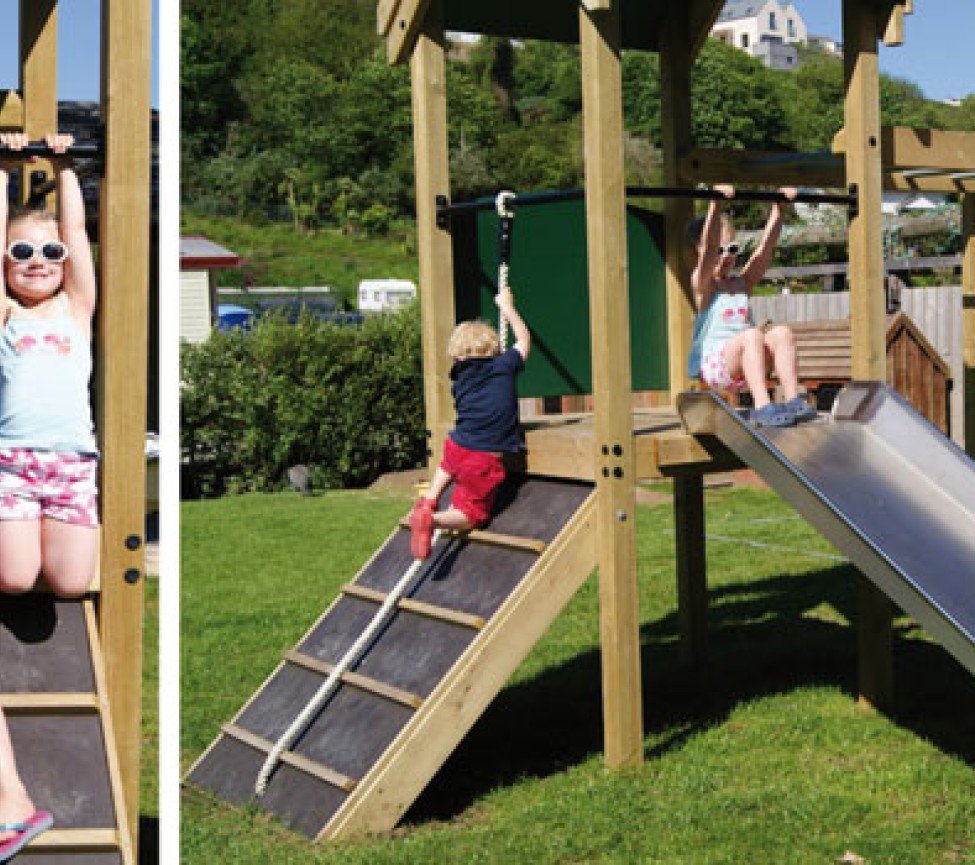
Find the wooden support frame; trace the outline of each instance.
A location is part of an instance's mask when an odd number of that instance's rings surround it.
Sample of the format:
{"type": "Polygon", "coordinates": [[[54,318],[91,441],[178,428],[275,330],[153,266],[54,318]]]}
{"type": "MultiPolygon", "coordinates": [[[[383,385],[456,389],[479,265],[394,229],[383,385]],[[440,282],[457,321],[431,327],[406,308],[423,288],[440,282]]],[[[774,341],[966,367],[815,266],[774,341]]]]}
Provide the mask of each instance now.
{"type": "MultiPolygon", "coordinates": [[[[843,0],[844,63],[846,87],[845,112],[847,182],[856,185],[860,207],[849,223],[849,263],[852,352],[851,364],[853,379],[884,381],[886,374],[884,271],[882,227],[877,216],[881,211],[882,189],[879,72],[875,10],[867,4],[843,0]]],[[[889,708],[892,702],[892,608],[887,598],[861,575],[858,593],[859,626],[858,631],[860,704],[866,707],[889,708]]]]}
{"type": "Polygon", "coordinates": [[[610,9],[589,12],[580,8],[580,39],[583,91],[584,146],[586,167],[586,206],[593,392],[596,409],[594,415],[597,504],[596,513],[597,560],[599,564],[605,761],[612,768],[638,764],[643,759],[642,697],[635,541],[635,466],[631,411],[631,387],[625,208],[625,183],[623,165],[620,2],[616,0],[610,9]]]}
{"type": "Polygon", "coordinates": [[[150,43],[151,9],[149,0],[102,0],[102,109],[105,132],[104,174],[100,192],[100,289],[97,357],[98,393],[103,395],[95,411],[102,452],[101,494],[102,504],[101,590],[99,601],[99,622],[108,689],[131,837],[136,840],[138,831],[141,728],[142,631],[144,607],[145,410],[146,394],[150,209],[150,43]]]}
{"type": "Polygon", "coordinates": [[[436,225],[436,196],[449,194],[449,163],[447,139],[446,51],[442,23],[442,0],[434,0],[410,58],[413,121],[421,319],[422,323],[422,354],[427,428],[431,437],[430,469],[436,468],[444,430],[450,425],[454,415],[449,376],[450,368],[445,348],[456,321],[453,291],[453,254],[450,234],[436,225]]]}

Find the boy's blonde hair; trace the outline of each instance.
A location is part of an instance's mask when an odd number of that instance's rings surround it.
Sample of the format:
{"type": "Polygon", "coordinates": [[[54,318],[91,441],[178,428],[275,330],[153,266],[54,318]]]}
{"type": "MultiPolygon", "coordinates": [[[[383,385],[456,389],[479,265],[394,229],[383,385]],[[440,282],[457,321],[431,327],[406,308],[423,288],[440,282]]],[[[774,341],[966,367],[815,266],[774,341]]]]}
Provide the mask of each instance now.
{"type": "Polygon", "coordinates": [[[488,357],[498,355],[500,351],[500,341],[497,331],[492,325],[480,320],[465,321],[458,325],[450,336],[447,346],[447,353],[450,358],[488,357]]]}

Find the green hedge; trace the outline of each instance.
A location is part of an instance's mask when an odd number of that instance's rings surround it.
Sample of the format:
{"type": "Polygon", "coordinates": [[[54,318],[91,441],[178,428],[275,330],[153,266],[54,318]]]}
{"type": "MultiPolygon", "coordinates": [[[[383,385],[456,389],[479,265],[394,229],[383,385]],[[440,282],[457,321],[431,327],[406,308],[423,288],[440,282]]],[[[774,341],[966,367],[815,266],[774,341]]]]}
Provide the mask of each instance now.
{"type": "Polygon", "coordinates": [[[307,466],[314,488],[365,486],[385,472],[414,468],[421,464],[426,452],[424,425],[418,304],[396,314],[368,318],[361,327],[338,326],[304,315],[293,325],[279,318],[260,319],[251,331],[216,332],[200,346],[184,343],[181,349],[181,442],[183,498],[214,496],[229,492],[272,491],[286,486],[288,468],[297,464],[307,466]]]}

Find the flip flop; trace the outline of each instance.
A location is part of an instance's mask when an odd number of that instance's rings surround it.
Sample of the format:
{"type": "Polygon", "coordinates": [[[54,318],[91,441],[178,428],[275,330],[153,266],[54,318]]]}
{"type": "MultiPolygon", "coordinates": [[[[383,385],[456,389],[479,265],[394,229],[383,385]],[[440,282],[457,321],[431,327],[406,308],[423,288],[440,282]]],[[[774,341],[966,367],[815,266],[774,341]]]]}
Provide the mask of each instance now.
{"type": "Polygon", "coordinates": [[[0,832],[12,831],[18,833],[0,844],[0,862],[7,862],[23,849],[30,841],[53,825],[53,817],[48,811],[36,811],[26,822],[12,824],[0,824],[0,832]]]}

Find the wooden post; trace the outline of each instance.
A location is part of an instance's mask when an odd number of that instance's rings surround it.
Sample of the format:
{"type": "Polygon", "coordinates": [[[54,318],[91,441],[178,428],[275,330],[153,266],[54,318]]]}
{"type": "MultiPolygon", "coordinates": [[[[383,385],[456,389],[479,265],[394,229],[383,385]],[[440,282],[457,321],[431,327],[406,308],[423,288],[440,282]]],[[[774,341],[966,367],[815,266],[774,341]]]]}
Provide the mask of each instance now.
{"type": "Polygon", "coordinates": [[[960,384],[963,388],[964,410],[964,438],[966,452],[975,459],[975,192],[962,195],[962,225],[961,234],[963,246],[962,285],[964,381],[960,384]]]}
{"type": "Polygon", "coordinates": [[[678,620],[681,660],[689,669],[700,669],[704,663],[707,651],[707,617],[708,609],[706,567],[706,549],[703,474],[698,473],[682,473],[674,476],[674,520],[676,540],[676,561],[678,620]]]}
{"type": "MultiPolygon", "coordinates": [[[[864,0],[843,0],[844,58],[846,87],[845,110],[846,171],[848,183],[856,184],[859,200],[858,213],[851,219],[849,229],[849,260],[852,373],[854,379],[886,381],[884,269],[881,217],[882,182],[879,78],[877,38],[878,26],[876,7],[864,0]]],[[[859,685],[861,706],[888,708],[892,702],[892,607],[888,599],[861,575],[859,579],[859,685]]]]}
{"type": "MultiPolygon", "coordinates": [[[[23,106],[23,130],[33,141],[58,130],[57,73],[58,69],[57,0],[20,0],[20,27],[21,91],[23,106]]],[[[49,162],[44,160],[21,167],[20,201],[27,202],[30,192],[30,175],[32,171],[44,171],[50,175],[51,169],[49,162]]]]}
{"type": "MultiPolygon", "coordinates": [[[[693,60],[690,37],[687,31],[687,11],[671,7],[662,30],[660,51],[663,182],[666,187],[678,187],[685,184],[680,169],[680,157],[692,146],[692,132],[690,110],[690,76],[693,60]]],[[[666,291],[667,297],[669,381],[671,400],[688,386],[686,370],[691,341],[695,311],[689,288],[689,270],[684,238],[686,228],[694,213],[694,205],[690,199],[668,198],[664,200],[666,248],[666,291]]]]}
{"type": "Polygon", "coordinates": [[[102,506],[101,590],[99,602],[99,626],[130,832],[135,846],[138,828],[143,614],[145,437],[150,199],[150,0],[102,0],[102,112],[105,130],[105,164],[99,202],[99,243],[100,285],[97,357],[97,422],[102,454],[101,486],[102,506]]]}
{"type": "Polygon", "coordinates": [[[597,504],[596,513],[597,560],[599,565],[605,756],[607,765],[614,768],[641,763],[643,744],[638,597],[636,574],[634,464],[631,406],[631,379],[623,159],[622,94],[620,66],[620,2],[615,0],[609,9],[589,12],[580,7],[580,40],[582,69],[588,265],[589,278],[597,504]]]}
{"type": "Polygon", "coordinates": [[[436,222],[436,195],[450,196],[448,160],[446,89],[446,66],[442,0],[435,0],[429,9],[410,59],[415,162],[418,253],[422,331],[422,360],[427,428],[431,436],[430,469],[436,467],[444,435],[454,417],[449,375],[450,365],[446,353],[447,343],[456,321],[453,287],[453,262],[450,230],[438,228],[436,222]]]}

